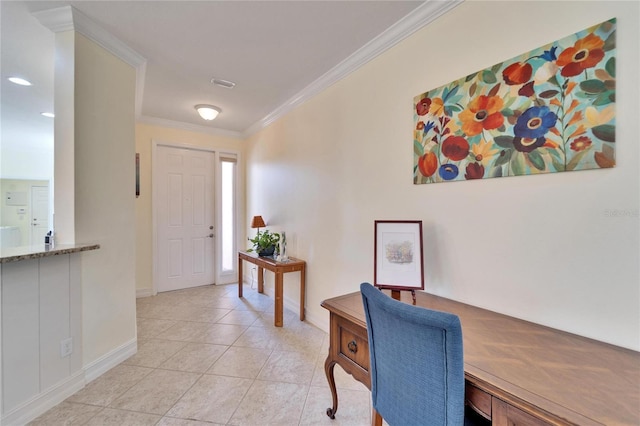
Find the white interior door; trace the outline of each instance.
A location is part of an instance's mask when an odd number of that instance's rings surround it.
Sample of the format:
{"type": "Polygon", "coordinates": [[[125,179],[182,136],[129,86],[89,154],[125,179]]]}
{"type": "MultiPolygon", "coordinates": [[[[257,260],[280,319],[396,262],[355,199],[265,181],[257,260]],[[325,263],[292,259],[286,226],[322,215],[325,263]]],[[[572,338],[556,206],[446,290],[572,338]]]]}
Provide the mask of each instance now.
{"type": "Polygon", "coordinates": [[[156,204],[157,236],[157,291],[162,292],[210,284],[214,284],[214,210],[213,206],[214,194],[214,174],[215,158],[213,152],[165,146],[158,146],[156,156],[158,167],[155,177],[157,188],[156,195],[158,199],[156,204]]]}
{"type": "Polygon", "coordinates": [[[43,245],[45,236],[49,230],[49,224],[48,220],[49,216],[49,188],[46,186],[31,186],[31,226],[30,239],[31,245],[43,245]]]}

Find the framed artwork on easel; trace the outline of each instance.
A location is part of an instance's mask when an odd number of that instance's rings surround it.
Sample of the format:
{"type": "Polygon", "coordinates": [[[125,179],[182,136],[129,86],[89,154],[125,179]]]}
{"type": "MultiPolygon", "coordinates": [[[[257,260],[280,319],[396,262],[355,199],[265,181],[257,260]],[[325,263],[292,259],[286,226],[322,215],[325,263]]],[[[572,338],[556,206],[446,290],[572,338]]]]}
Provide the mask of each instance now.
{"type": "Polygon", "coordinates": [[[409,290],[413,293],[417,290],[424,290],[423,244],[422,239],[422,221],[381,221],[375,220],[374,254],[374,285],[379,288],[392,290],[392,295],[399,297],[399,290],[409,290]]]}

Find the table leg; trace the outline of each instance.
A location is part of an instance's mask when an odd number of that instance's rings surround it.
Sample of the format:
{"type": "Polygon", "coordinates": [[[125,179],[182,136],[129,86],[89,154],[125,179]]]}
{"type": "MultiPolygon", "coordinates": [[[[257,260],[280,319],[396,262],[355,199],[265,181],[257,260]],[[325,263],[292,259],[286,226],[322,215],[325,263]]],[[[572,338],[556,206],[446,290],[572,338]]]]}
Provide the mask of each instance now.
{"type": "Polygon", "coordinates": [[[238,257],[238,297],[241,298],[243,297],[243,275],[242,262],[242,258],[238,257]]]}
{"type": "Polygon", "coordinates": [[[335,419],[335,415],[338,407],[338,400],[336,387],[335,383],[334,372],[334,367],[336,363],[329,354],[326,360],[324,366],[326,376],[328,381],[332,396],[332,407],[326,409],[326,413],[331,419],[335,419]]]}
{"type": "Polygon", "coordinates": [[[259,293],[263,293],[264,289],[264,270],[262,267],[258,267],[258,291],[259,293]]]}
{"type": "Polygon", "coordinates": [[[283,272],[275,272],[275,312],[274,325],[277,327],[283,327],[283,272]]]}
{"type": "Polygon", "coordinates": [[[305,317],[305,289],[306,285],[305,278],[305,266],[303,265],[301,270],[300,272],[301,276],[300,281],[300,321],[304,321],[305,317]]]}

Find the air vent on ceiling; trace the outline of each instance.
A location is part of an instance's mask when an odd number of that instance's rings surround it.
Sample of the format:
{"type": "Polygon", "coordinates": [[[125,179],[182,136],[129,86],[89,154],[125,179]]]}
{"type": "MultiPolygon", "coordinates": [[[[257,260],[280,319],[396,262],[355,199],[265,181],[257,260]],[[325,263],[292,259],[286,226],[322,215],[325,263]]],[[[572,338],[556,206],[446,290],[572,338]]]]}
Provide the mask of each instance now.
{"type": "Polygon", "coordinates": [[[212,84],[223,87],[229,89],[231,89],[235,87],[236,83],[226,80],[212,78],[211,81],[212,84]]]}

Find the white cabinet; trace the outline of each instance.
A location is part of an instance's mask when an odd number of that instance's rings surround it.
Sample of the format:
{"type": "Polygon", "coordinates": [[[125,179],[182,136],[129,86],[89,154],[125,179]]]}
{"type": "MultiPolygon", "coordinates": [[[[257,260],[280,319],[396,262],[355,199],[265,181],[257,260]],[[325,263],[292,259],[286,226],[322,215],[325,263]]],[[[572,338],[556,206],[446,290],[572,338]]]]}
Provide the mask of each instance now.
{"type": "Polygon", "coordinates": [[[64,398],[84,386],[84,378],[82,370],[80,253],[71,253],[5,263],[0,264],[1,301],[2,411],[2,424],[20,423],[23,417],[34,411],[34,405],[50,404],[64,398]],[[62,344],[71,342],[72,352],[66,355],[61,352],[62,344]]]}

